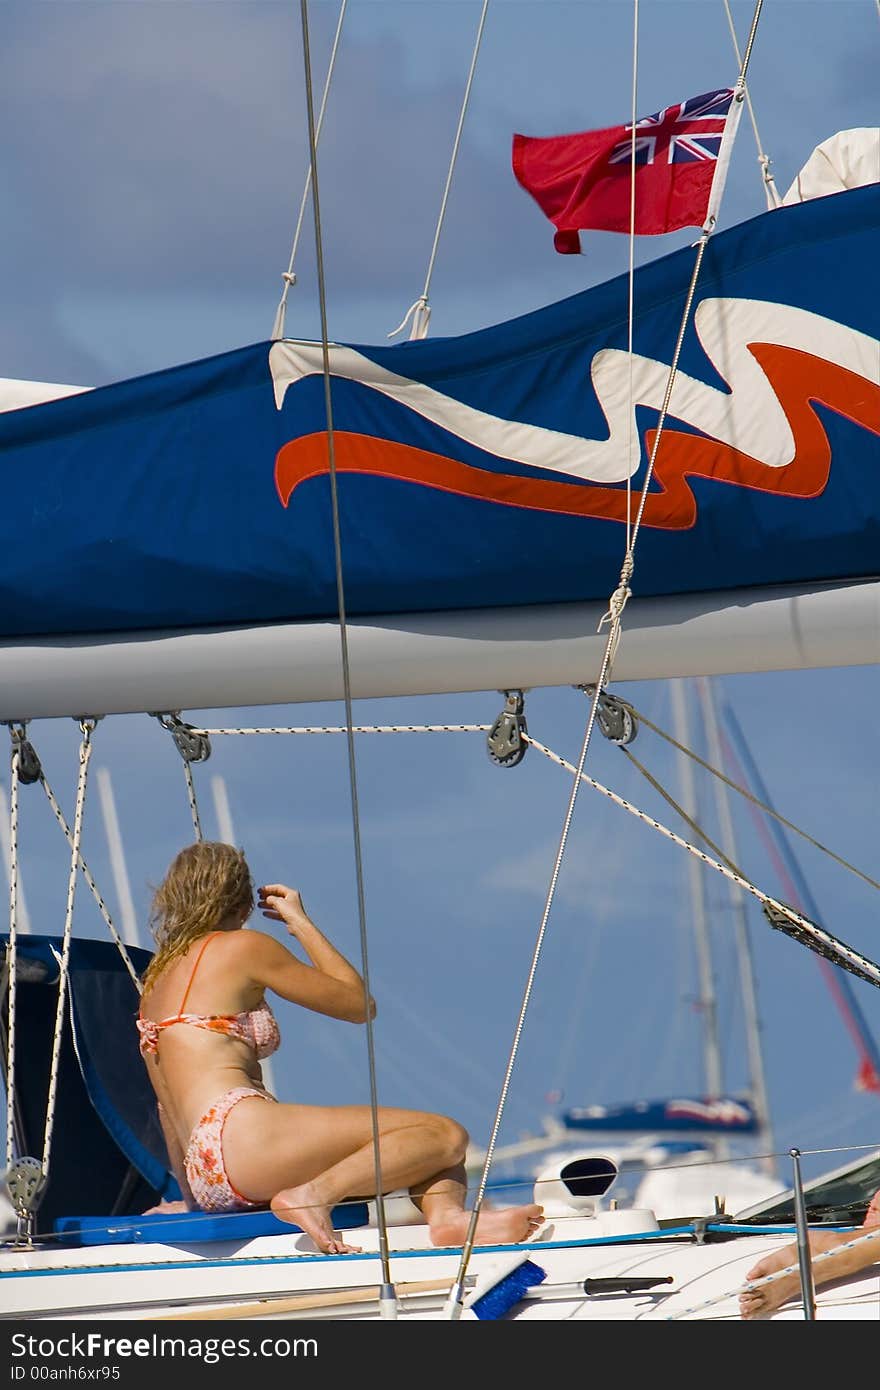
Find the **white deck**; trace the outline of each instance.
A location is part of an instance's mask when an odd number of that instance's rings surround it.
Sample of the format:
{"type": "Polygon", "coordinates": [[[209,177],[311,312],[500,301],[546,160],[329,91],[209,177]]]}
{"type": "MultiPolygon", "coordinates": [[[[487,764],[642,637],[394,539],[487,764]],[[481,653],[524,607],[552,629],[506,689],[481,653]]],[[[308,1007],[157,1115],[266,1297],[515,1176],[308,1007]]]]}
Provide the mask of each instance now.
{"type": "MultiPolygon", "coordinates": [[[[0,1301],[5,1319],[156,1319],[276,1317],[368,1319],[380,1317],[377,1289],[382,1277],[377,1229],[365,1226],[349,1233],[353,1242],[364,1246],[362,1255],[326,1256],[317,1253],[309,1237],[296,1232],[236,1242],[132,1244],[68,1248],[3,1249],[0,1253],[0,1301]]],[[[516,1302],[505,1316],[519,1320],[738,1319],[737,1293],[749,1268],[764,1254],[792,1241],[791,1232],[737,1236],[700,1244],[692,1237],[648,1230],[646,1239],[633,1232],[630,1212],[621,1237],[607,1235],[616,1213],[549,1220],[528,1246],[476,1247],[468,1266],[468,1285],[481,1274],[492,1274],[523,1255],[546,1272],[546,1279],[516,1302]],[[629,1276],[672,1278],[648,1291],[587,1294],[581,1289],[584,1278],[629,1276]]],[[[460,1250],[431,1248],[423,1225],[389,1228],[390,1266],[401,1318],[443,1318],[446,1293],[459,1272],[460,1250]]],[[[880,1268],[879,1264],[846,1281],[819,1287],[816,1319],[878,1319],[880,1315],[880,1268]]],[[[792,1302],[774,1316],[804,1320],[802,1305],[792,1302]]]]}

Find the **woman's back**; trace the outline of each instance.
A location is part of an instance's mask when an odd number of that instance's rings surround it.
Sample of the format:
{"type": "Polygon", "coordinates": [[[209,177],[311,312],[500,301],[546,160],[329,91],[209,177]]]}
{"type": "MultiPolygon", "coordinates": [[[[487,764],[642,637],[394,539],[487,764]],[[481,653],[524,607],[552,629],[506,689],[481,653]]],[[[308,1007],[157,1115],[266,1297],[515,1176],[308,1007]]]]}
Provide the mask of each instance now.
{"type": "Polygon", "coordinates": [[[154,980],[142,1000],[138,1024],[142,1050],[157,1097],[182,1140],[217,1097],[236,1086],[263,1087],[259,1057],[274,1051],[280,1041],[274,1017],[263,998],[263,991],[243,967],[251,932],[220,930],[197,939],[154,980]]]}

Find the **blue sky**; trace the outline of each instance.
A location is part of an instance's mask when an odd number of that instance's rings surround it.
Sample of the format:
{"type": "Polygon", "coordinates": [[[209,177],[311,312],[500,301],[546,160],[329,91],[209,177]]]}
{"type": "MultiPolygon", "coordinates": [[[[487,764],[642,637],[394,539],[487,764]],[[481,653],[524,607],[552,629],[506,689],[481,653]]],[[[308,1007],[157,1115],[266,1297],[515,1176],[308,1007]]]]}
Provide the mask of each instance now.
{"type": "MultiPolygon", "coordinates": [[[[0,231],[0,376],[97,385],[268,338],[307,169],[299,3],[5,0],[0,82],[6,136],[0,155],[6,200],[0,231]]],[[[356,747],[380,1101],[454,1113],[480,1142],[488,1138],[565,812],[567,777],[533,750],[515,771],[492,766],[480,734],[361,736],[356,747]]],[[[539,1128],[553,1089],[571,1106],[703,1089],[702,1056],[686,856],[585,788],[580,795],[502,1129],[502,1142],[539,1128]]],[[[556,256],[550,227],[510,172],[511,133],[550,134],[614,124],[630,115],[633,13],[629,0],[494,0],[489,13],[431,293],[433,334],[460,334],[556,300],[627,268],[625,238],[585,234],[583,257],[556,256]]],[[[343,341],[384,342],[422,288],[481,4],[476,0],[350,0],[322,143],[320,172],[330,335],[343,341]]],[[[722,679],[780,811],[876,877],[880,675],[871,667],[722,679]]],[[[225,778],[236,832],[258,880],[296,884],[319,925],[357,961],[359,948],[345,739],[215,739],[211,760],[195,771],[206,834],[216,834],[210,778],[225,778]]],[[[781,194],[817,143],[839,129],[875,124],[878,16],[874,0],[766,0],[749,75],[758,126],[781,194]]],[[[769,930],[755,905],[750,912],[777,1149],[880,1144],[880,1098],[854,1092],[855,1052],[813,955],[769,930]]],[[[135,907],[143,920],[150,887],[192,832],[179,758],[155,720],[113,715],[97,727],[93,765],[111,769],[135,907]]],[[[737,70],[722,0],[641,0],[638,80],[640,115],[735,79],[737,70]]],[[[285,1041],[274,1071],[280,1097],[333,1103],[368,1098],[364,1031],[282,1008],[285,1041]]],[[[25,791],[22,810],[22,877],[33,930],[61,930],[67,869],[64,842],[36,790],[25,791]]],[[[874,891],[807,846],[799,854],[828,929],[875,959],[878,955],[874,891]]],[[[730,914],[724,880],[706,875],[727,1087],[747,1083],[730,914]]],[[[494,692],[357,704],[358,723],[492,722],[502,702],[494,692]]],[[[588,709],[583,696],[569,688],[529,693],[529,730],[575,762],[588,709]]],[[[743,118],[722,208],[723,227],[764,210],[753,132],[743,118]]],[[[64,810],[72,816],[77,729],[68,720],[31,727],[64,810]]],[[[669,824],[673,817],[615,748],[595,738],[587,770],[669,824]]],[[[209,725],[340,724],[342,705],[185,713],[209,725]]],[[[286,330],[305,337],[319,334],[311,220],[306,220],[286,330]]],[[[113,910],[116,896],[95,786],[85,825],[85,855],[113,910]]],[[[764,889],[781,890],[745,809],[734,806],[741,863],[764,889]]],[[[615,687],[656,723],[673,730],[668,689],[652,682],[615,687]]],[[[319,91],[339,6],[311,4],[313,55],[319,91]]],[[[634,751],[678,793],[678,770],[666,746],[645,729],[634,751]]],[[[638,242],[639,262],[692,241],[685,232],[638,242]]],[[[862,1011],[880,1037],[880,1000],[871,985],[852,981],[862,1011]]],[[[104,929],[81,884],[76,931],[99,936],[104,929]]],[[[753,5],[735,0],[731,9],[742,40],[753,5]]]]}

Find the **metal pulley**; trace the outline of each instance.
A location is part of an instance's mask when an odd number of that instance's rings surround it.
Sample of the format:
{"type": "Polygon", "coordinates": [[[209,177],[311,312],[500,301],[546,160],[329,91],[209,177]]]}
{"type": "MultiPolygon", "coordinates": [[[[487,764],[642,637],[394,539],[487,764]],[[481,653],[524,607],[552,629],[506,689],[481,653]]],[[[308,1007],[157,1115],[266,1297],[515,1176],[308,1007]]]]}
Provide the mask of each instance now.
{"type": "Polygon", "coordinates": [[[527,749],[527,726],[524,711],[524,699],[522,690],[500,692],[505,695],[505,707],[493,724],[487,736],[487,751],[492,762],[501,767],[513,767],[521,762],[527,749]]]}
{"type": "Polygon", "coordinates": [[[24,1156],[17,1159],[6,1173],[6,1182],[11,1201],[17,1217],[17,1242],[31,1244],[33,1236],[35,1214],[44,1193],[45,1185],[45,1175],[41,1162],[33,1157],[24,1156]]]}
{"type": "MultiPolygon", "coordinates": [[[[638,732],[638,722],[636,713],[632,706],[618,697],[603,692],[599,697],[596,716],[600,730],[606,739],[618,746],[626,746],[634,740],[638,732]]],[[[592,697],[596,687],[582,686],[583,691],[592,697]]]]}
{"type": "Polygon", "coordinates": [[[38,781],[43,774],[39,757],[26,735],[26,726],[22,725],[19,729],[10,725],[13,747],[13,753],[18,752],[18,779],[22,784],[29,785],[38,781]]]}
{"type": "Polygon", "coordinates": [[[153,714],[160,724],[171,732],[174,743],[185,762],[196,763],[205,761],[210,757],[211,751],[210,741],[207,735],[199,732],[182,720],[177,712],[153,714]]]}

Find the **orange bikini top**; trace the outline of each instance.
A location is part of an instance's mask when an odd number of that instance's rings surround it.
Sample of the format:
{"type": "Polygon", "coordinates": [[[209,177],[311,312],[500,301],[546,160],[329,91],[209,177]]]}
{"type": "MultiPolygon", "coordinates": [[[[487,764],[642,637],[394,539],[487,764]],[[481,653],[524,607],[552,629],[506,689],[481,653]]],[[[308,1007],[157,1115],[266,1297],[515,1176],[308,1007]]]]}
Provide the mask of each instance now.
{"type": "Polygon", "coordinates": [[[204,942],[198,954],[177,1015],[160,1020],[151,1020],[139,1016],[136,1022],[140,1038],[139,1049],[143,1055],[158,1053],[159,1031],[181,1023],[221,1033],[247,1043],[256,1053],[258,1059],[263,1060],[278,1049],[281,1040],[278,1025],[269,1004],[265,1001],[255,1009],[226,1015],[201,1015],[183,1012],[202,954],[212,938],[220,933],[210,933],[204,942]]]}

